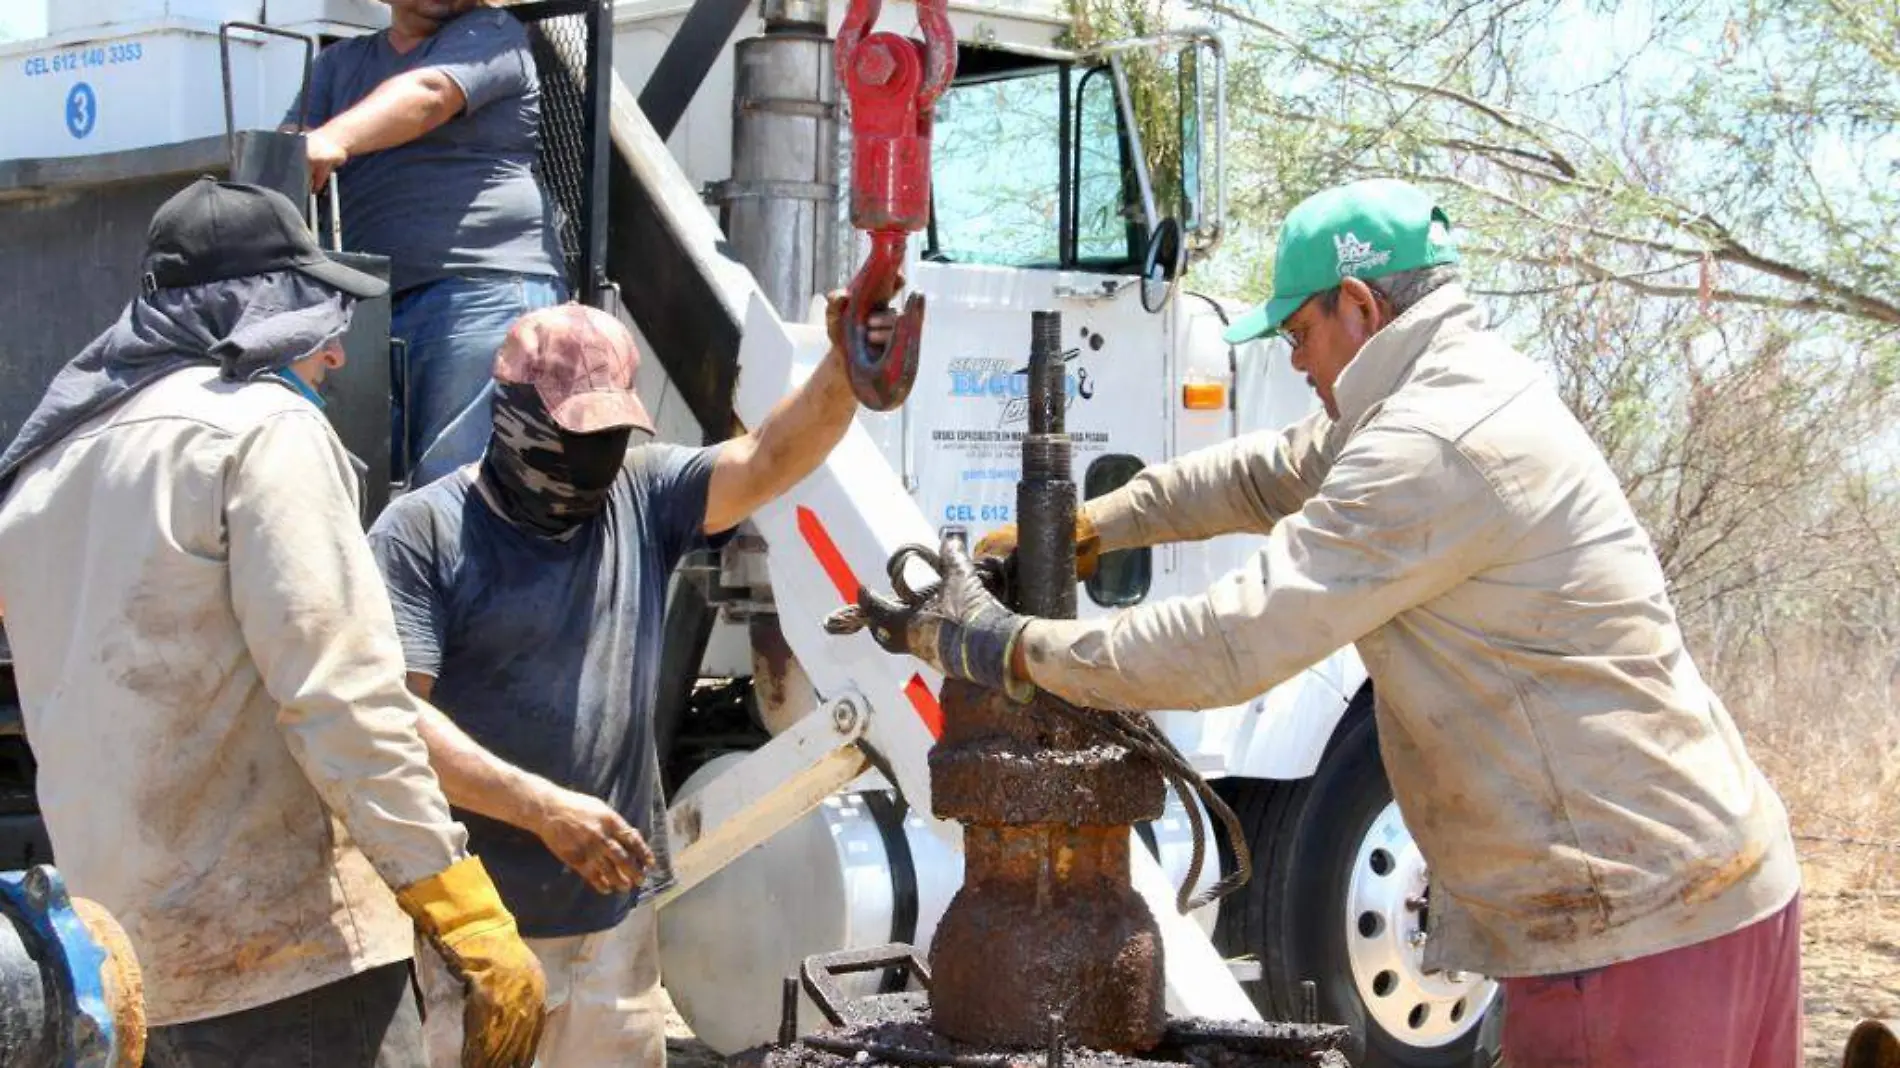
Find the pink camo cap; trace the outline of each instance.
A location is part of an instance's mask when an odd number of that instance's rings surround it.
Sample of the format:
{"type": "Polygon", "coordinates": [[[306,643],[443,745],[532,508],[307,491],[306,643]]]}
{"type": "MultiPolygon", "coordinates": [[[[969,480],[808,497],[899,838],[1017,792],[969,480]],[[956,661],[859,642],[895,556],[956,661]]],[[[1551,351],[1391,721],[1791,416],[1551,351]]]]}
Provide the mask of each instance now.
{"type": "Polygon", "coordinates": [[[496,358],[494,378],[503,384],[532,385],[555,423],[569,433],[584,434],[631,427],[653,434],[654,424],[633,387],[640,357],[630,332],[614,317],[590,306],[569,303],[526,313],[511,328],[496,358]]]}

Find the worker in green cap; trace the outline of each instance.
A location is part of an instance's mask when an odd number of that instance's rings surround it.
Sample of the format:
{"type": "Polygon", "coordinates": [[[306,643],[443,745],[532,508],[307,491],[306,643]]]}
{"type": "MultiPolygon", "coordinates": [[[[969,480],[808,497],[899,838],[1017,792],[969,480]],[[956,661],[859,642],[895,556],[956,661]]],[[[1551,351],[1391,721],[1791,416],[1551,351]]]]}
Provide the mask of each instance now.
{"type": "MultiPolygon", "coordinates": [[[[1041,688],[1082,706],[1118,709],[1222,708],[1246,702],[1351,642],[1373,678],[1381,754],[1397,800],[1431,870],[1426,968],[1484,973],[1503,980],[1505,1060],[1516,1068],[1606,1064],[1626,1068],[1796,1068],[1801,1062],[1799,872],[1784,809],[1688,653],[1655,551],[1603,456],[1539,368],[1494,332],[1460,283],[1449,220],[1425,191],[1380,179],[1322,191],[1295,207],[1280,232],[1271,298],[1225,335],[1235,345],[1278,331],[1325,409],[1281,432],[1250,435],[1145,469],[1122,489],[1087,502],[1077,526],[1079,555],[1248,532],[1267,536],[1252,560],[1199,596],[1169,599],[1083,622],[1023,618],[990,596],[958,543],[946,541],[941,588],[919,605],[861,593],[860,608],[884,648],[917,656],[947,674],[1024,696],[1041,688]]],[[[1013,552],[1013,530],[980,542],[977,555],[1013,552]]]]}

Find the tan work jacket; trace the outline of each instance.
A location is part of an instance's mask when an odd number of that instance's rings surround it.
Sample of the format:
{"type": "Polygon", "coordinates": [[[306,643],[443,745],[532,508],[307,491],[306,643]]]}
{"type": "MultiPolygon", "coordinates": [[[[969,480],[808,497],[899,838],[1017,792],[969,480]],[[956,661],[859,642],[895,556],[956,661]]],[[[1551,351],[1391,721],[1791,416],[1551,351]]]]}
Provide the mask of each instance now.
{"type": "Polygon", "coordinates": [[[251,1009],[411,955],[414,929],[388,890],[436,873],[466,854],[465,833],[452,819],[419,739],[387,595],[359,526],[356,482],[347,454],[319,411],[277,382],[226,383],[210,367],[177,371],[83,426],[23,468],[0,510],[0,589],[30,743],[38,762],[38,795],[59,868],[74,893],[102,902],[126,929],[143,968],[148,1019],[161,1026],[251,1009]]]}
{"type": "Polygon", "coordinates": [[[1096,708],[1215,708],[1244,702],[1347,643],[1355,643],[1375,683],[1382,755],[1395,795],[1431,869],[1433,894],[1426,964],[1510,977],[1582,970],[1712,939],[1776,912],[1794,896],[1800,879],[1783,805],[1745,752],[1734,722],[1688,656],[1653,548],[1600,452],[1539,370],[1484,327],[1480,312],[1455,284],[1431,294],[1372,339],[1337,380],[1338,422],[1317,415],[1281,433],[1249,436],[1146,470],[1121,491],[1090,504],[1106,548],[1271,531],[1259,555],[1201,596],[1143,605],[1098,622],[1035,622],[1024,633],[1034,683],[1096,708]]]}

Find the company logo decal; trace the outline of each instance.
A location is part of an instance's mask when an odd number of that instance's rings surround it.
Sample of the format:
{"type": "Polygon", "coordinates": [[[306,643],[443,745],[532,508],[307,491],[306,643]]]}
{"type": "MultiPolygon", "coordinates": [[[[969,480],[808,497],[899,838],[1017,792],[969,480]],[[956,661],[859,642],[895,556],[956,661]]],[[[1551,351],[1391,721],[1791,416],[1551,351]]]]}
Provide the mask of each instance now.
{"type": "MultiPolygon", "coordinates": [[[[952,360],[948,368],[951,398],[965,401],[994,400],[1002,402],[997,425],[999,429],[1025,425],[1027,421],[1027,366],[1000,359],[973,357],[952,360]]],[[[1065,373],[1065,411],[1079,400],[1088,401],[1093,397],[1096,388],[1086,368],[1077,366],[1065,373]]],[[[1073,363],[1081,353],[1078,347],[1064,352],[1062,358],[1065,363],[1073,363]]]]}
{"type": "Polygon", "coordinates": [[[1350,231],[1334,237],[1338,275],[1342,278],[1360,273],[1368,269],[1382,266],[1389,262],[1391,255],[1390,251],[1378,250],[1369,242],[1361,241],[1350,231]]]}

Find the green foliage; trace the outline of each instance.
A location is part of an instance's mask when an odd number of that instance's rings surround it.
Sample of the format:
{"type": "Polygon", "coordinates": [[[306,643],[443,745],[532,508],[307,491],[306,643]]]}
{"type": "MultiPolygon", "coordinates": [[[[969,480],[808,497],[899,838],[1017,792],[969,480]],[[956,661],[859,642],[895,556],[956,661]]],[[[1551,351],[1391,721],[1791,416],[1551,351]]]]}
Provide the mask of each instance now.
{"type": "MultiPolygon", "coordinates": [[[[1161,216],[1181,216],[1183,99],[1179,91],[1180,50],[1163,46],[1119,53],[1131,91],[1136,124],[1161,216]]],[[[1073,47],[1084,52],[1118,41],[1155,36],[1168,31],[1167,4],[1151,0],[1070,0],[1074,28],[1073,47]]]]}
{"type": "MultiPolygon", "coordinates": [[[[1176,24],[1213,20],[1229,40],[1229,242],[1214,260],[1196,266],[1196,287],[1254,299],[1269,286],[1274,233],[1288,208],[1316,190],[1361,176],[1403,176],[1435,190],[1459,229],[1470,284],[1518,344],[1548,363],[1570,402],[1603,445],[1652,533],[1687,615],[1727,634],[1766,632],[1730,625],[1737,616],[1867,620],[1873,591],[1895,588],[1893,531],[1900,528],[1894,479],[1900,347],[1900,4],[1893,0],[1643,0],[1464,0],[1451,4],[1410,0],[1194,0],[1170,13],[1176,24]]],[[[1083,26],[1154,29],[1161,14],[1144,0],[1075,0],[1083,26]]]]}

